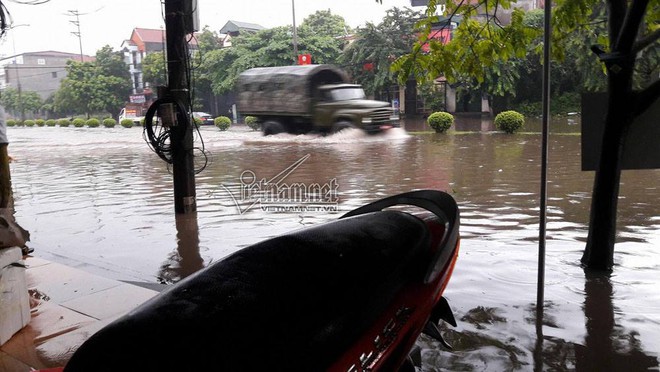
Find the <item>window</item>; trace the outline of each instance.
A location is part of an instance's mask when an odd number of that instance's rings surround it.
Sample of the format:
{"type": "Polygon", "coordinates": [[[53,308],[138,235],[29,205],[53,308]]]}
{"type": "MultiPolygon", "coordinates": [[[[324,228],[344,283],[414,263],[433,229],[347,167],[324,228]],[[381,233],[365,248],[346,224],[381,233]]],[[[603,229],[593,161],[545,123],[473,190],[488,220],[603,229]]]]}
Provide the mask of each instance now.
{"type": "Polygon", "coordinates": [[[52,77],[53,78],[57,78],[58,75],[57,72],[53,72],[51,73],[52,77]]]}
{"type": "Polygon", "coordinates": [[[40,65],[44,65],[46,64],[46,60],[42,58],[38,58],[40,59],[37,59],[37,64],[40,65]]]}

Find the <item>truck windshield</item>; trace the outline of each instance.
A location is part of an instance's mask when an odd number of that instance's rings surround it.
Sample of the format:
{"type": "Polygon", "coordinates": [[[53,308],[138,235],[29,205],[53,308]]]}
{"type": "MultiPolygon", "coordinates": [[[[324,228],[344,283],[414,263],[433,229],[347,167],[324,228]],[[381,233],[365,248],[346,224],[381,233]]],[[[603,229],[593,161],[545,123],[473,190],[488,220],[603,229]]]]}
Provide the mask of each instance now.
{"type": "Polygon", "coordinates": [[[334,89],[330,91],[330,95],[333,101],[355,100],[360,99],[365,99],[365,94],[362,88],[348,88],[334,89]]]}

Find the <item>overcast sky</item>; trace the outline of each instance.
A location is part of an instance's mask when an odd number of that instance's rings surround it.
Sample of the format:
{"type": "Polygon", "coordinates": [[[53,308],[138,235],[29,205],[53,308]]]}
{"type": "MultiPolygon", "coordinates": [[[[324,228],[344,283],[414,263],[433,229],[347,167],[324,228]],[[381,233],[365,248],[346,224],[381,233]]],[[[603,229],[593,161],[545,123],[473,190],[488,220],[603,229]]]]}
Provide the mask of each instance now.
{"type": "MultiPolygon", "coordinates": [[[[74,53],[79,53],[79,39],[71,33],[78,30],[72,22],[76,18],[69,15],[69,11],[77,11],[81,14],[80,19],[83,53],[91,56],[104,45],[109,45],[117,51],[123,40],[128,39],[134,27],[153,28],[164,27],[161,9],[161,0],[52,0],[42,5],[26,5],[17,3],[12,0],[3,0],[12,16],[14,26],[0,43],[0,56],[9,56],[18,53],[51,50],[74,53]]],[[[200,13],[200,24],[210,26],[212,30],[218,30],[229,20],[256,23],[266,27],[292,25],[292,0],[197,0],[200,13]]],[[[388,8],[410,6],[410,0],[383,0],[381,5],[374,0],[295,0],[296,25],[300,24],[304,18],[318,10],[331,10],[333,14],[341,15],[351,27],[355,27],[370,22],[379,23],[388,8]]],[[[25,2],[31,0],[19,0],[25,2]]]]}

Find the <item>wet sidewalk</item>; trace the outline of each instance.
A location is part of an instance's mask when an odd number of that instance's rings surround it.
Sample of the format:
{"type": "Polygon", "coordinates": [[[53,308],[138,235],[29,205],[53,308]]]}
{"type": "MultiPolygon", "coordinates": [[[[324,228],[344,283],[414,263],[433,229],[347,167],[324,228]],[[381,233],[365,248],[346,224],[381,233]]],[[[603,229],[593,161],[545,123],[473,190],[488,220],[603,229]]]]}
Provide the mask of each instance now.
{"type": "Polygon", "coordinates": [[[86,273],[84,271],[27,255],[25,259],[27,284],[29,289],[31,318],[29,324],[0,347],[0,372],[22,372],[63,366],[82,343],[94,333],[110,322],[149,299],[159,292],[152,290],[86,273]]]}

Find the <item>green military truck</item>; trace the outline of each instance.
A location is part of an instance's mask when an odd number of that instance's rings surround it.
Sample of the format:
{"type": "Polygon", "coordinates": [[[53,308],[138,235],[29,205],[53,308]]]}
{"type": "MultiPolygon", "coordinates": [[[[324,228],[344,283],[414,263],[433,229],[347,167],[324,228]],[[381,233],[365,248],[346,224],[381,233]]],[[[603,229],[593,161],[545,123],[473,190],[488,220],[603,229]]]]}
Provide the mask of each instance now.
{"type": "Polygon", "coordinates": [[[241,73],[237,81],[238,100],[237,107],[241,115],[256,117],[265,136],[282,133],[302,134],[312,132],[324,134],[335,133],[347,128],[359,128],[368,133],[377,133],[390,128],[400,126],[398,117],[387,102],[366,99],[362,86],[349,83],[346,73],[334,65],[306,65],[254,68],[241,73]]]}

